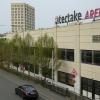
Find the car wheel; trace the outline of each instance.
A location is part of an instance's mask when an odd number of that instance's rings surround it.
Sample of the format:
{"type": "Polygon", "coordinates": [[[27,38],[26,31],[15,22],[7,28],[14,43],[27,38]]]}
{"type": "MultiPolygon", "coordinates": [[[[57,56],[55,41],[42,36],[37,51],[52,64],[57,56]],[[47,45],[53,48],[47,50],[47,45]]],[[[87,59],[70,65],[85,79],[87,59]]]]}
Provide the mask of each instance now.
{"type": "Polygon", "coordinates": [[[23,100],[25,100],[25,97],[23,93],[22,92],[21,98],[22,96],[23,100]]]}

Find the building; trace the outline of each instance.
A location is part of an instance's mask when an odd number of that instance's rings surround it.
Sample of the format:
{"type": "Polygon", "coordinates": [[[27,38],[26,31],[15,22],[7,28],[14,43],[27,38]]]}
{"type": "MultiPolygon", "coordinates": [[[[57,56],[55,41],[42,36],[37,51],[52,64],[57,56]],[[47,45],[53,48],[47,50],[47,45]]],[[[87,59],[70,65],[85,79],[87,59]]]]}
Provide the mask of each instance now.
{"type": "MultiPolygon", "coordinates": [[[[63,62],[63,63],[59,69],[55,72],[55,83],[59,85],[77,93],[80,93],[80,90],[83,95],[93,99],[94,97],[95,99],[99,98],[100,94],[100,21],[93,21],[95,22],[83,23],[79,24],[79,23],[73,25],[57,27],[50,28],[46,29],[42,29],[31,31],[30,32],[35,41],[38,37],[45,34],[46,32],[49,36],[53,36],[57,43],[59,48],[61,51],[61,56],[60,60],[64,61],[63,62]],[[56,38],[57,36],[57,40],[56,38]]],[[[14,35],[10,34],[5,38],[10,38],[14,35]]],[[[27,32],[24,33],[27,34],[27,32]]],[[[22,35],[21,33],[20,35],[22,35]]]]}
{"type": "Polygon", "coordinates": [[[11,20],[12,32],[16,32],[21,31],[31,30],[35,29],[35,8],[29,5],[30,4],[20,3],[12,3],[11,6],[11,20]]]}

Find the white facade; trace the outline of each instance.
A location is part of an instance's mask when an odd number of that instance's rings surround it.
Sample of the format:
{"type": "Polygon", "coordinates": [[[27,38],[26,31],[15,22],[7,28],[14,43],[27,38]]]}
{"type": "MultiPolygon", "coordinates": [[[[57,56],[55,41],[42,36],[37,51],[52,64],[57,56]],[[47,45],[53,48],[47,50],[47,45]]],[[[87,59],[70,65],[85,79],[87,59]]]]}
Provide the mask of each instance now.
{"type": "MultiPolygon", "coordinates": [[[[82,49],[83,51],[85,50],[96,51],[100,51],[100,38],[99,40],[100,32],[100,23],[98,20],[97,22],[93,22],[89,23],[81,24],[72,25],[59,27],[55,28],[57,27],[45,29],[34,30],[36,31],[25,32],[24,34],[30,33],[34,39],[35,40],[37,40],[38,37],[44,35],[46,32],[49,36],[53,36],[55,40],[57,36],[57,43],[59,48],[68,49],[74,49],[74,61],[71,61],[63,60],[63,64],[62,65],[59,69],[58,71],[59,71],[72,74],[73,68],[76,72],[75,81],[74,87],[60,82],[58,82],[56,83],[71,90],[77,93],[80,93],[80,76],[91,79],[95,80],[100,82],[100,65],[93,63],[91,63],[91,64],[87,62],[88,63],[81,62],[82,54],[81,56],[82,49]],[[95,36],[95,40],[94,42],[94,38],[95,36]],[[97,37],[97,41],[96,39],[97,37]]],[[[12,34],[8,34],[7,37],[7,38],[11,38],[12,36],[12,34]]],[[[88,91],[88,95],[91,99],[92,97],[91,93],[89,93],[88,91]]],[[[85,90],[84,90],[83,94],[87,96],[87,94],[85,90]]],[[[56,74],[56,79],[54,80],[58,80],[58,79],[56,74]]],[[[21,33],[20,35],[22,36],[21,33]]],[[[92,59],[93,61],[93,58],[92,59]]],[[[97,97],[98,99],[98,96],[97,97]]]]}

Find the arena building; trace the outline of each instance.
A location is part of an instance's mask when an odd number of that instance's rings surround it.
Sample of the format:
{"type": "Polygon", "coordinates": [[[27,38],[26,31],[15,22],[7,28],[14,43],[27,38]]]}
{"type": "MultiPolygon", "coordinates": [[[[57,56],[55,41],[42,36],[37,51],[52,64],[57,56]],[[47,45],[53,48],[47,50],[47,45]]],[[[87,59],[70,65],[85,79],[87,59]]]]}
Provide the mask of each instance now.
{"type": "MultiPolygon", "coordinates": [[[[86,12],[85,19],[93,18],[93,21],[87,22],[88,21],[84,22],[72,22],[74,21],[81,20],[82,15],[79,11],[79,13],[74,12],[73,16],[68,14],[64,17],[62,16],[56,17],[56,25],[54,26],[56,27],[43,29],[43,28],[31,31],[24,32],[24,36],[25,35],[28,33],[36,40],[41,36],[45,34],[48,34],[49,36],[53,36],[58,45],[58,46],[61,51],[61,56],[60,60],[64,61],[63,62],[63,63],[59,69],[55,72],[55,77],[54,79],[56,84],[57,84],[63,87],[67,88],[72,91],[77,93],[81,93],[80,92],[85,96],[90,97],[88,98],[95,99],[100,98],[100,56],[100,22],[99,20],[95,21],[95,17],[99,17],[100,15],[100,9],[94,9],[96,10],[91,10],[86,12]],[[61,23],[65,23],[63,22],[67,22],[67,25],[63,26],[58,26],[57,24],[61,23]],[[72,23],[69,24],[70,20],[72,23]]],[[[11,38],[12,38],[14,34],[11,33],[6,35],[6,38],[10,39],[11,38]]],[[[22,36],[23,36],[23,32],[22,34],[17,33],[22,36]]]]}

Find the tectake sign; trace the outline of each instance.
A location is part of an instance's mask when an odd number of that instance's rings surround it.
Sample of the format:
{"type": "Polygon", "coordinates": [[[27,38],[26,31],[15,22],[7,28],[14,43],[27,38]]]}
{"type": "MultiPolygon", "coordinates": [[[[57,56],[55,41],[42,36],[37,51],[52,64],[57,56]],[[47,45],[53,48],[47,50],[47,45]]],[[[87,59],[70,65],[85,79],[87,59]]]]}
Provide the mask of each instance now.
{"type": "Polygon", "coordinates": [[[65,16],[57,16],[55,19],[55,23],[58,24],[67,23],[75,21],[81,20],[82,16],[82,14],[80,12],[78,13],[77,14],[75,10],[72,14],[69,14],[69,13],[65,16]]]}
{"type": "Polygon", "coordinates": [[[91,19],[95,20],[96,17],[100,17],[100,8],[95,9],[93,10],[94,9],[87,11],[86,10],[85,17],[84,15],[83,17],[81,12],[76,12],[74,9],[73,13],[69,14],[69,13],[64,16],[56,16],[55,21],[56,24],[68,23],[67,24],[70,22],[77,21],[84,19],[91,19]]]}

